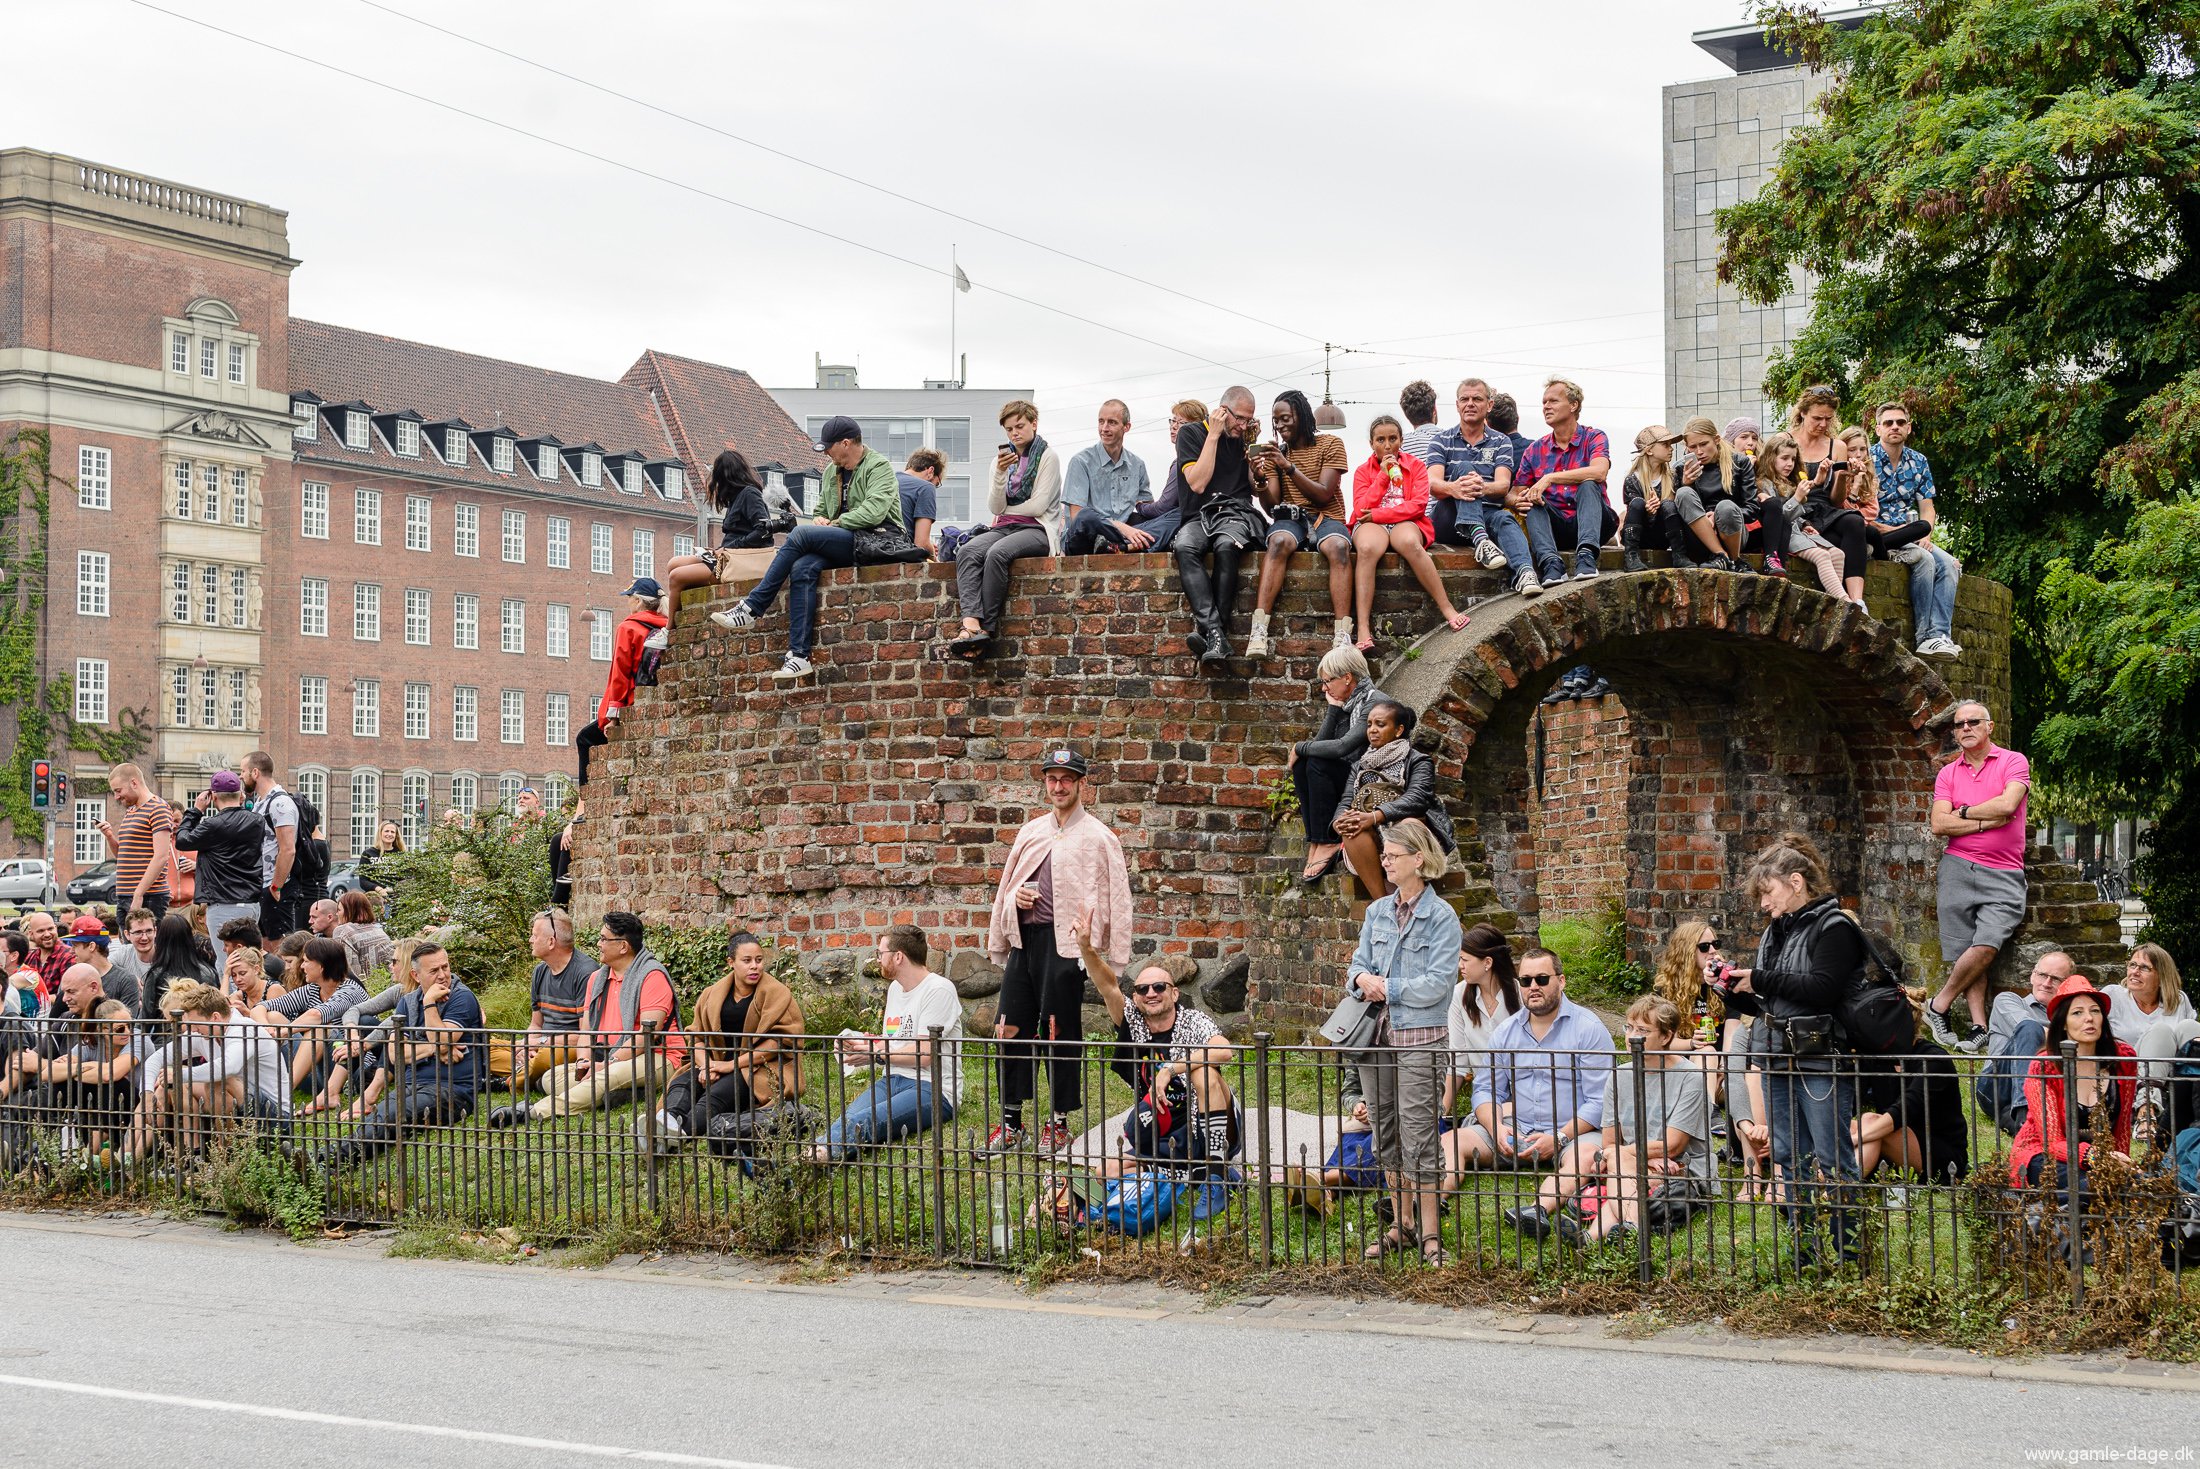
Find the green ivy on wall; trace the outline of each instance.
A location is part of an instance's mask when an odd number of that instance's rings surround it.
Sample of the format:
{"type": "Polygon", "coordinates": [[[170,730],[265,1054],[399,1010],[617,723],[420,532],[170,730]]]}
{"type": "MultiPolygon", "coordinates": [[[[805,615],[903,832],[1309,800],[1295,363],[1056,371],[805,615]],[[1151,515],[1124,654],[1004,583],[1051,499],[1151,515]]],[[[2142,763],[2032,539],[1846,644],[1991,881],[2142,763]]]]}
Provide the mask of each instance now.
{"type": "Polygon", "coordinates": [[[0,818],[21,841],[43,836],[41,815],[31,802],[32,763],[60,746],[92,754],[106,764],[135,759],[149,744],[150,724],[143,710],[120,709],[112,729],[76,722],[72,678],[41,679],[39,672],[39,632],[47,595],[49,511],[52,486],[49,439],[37,430],[20,430],[0,442],[0,723],[13,724],[13,744],[0,771],[0,818]]]}

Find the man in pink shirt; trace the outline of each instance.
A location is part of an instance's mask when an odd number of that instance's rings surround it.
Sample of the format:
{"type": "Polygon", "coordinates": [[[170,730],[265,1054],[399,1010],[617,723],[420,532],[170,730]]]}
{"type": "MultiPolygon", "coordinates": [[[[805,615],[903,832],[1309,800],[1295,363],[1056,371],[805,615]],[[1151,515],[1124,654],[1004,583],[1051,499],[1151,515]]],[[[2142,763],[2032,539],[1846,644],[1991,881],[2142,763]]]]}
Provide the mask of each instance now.
{"type": "Polygon", "coordinates": [[[1938,871],[1938,906],[1942,956],[1952,964],[1942,989],[1925,1007],[1925,1022],[1936,1042],[1976,1052],[1986,1037],[1988,972],[1997,954],[2026,916],[2027,892],[2024,859],[2030,767],[2024,755],[1993,744],[1990,711],[1974,700],[1957,705],[1953,721],[1959,755],[1938,772],[1930,817],[1931,834],[1948,840],[1938,871]],[[1949,1020],[1954,1001],[1966,996],[1975,1030],[1959,1041],[1949,1020]]]}

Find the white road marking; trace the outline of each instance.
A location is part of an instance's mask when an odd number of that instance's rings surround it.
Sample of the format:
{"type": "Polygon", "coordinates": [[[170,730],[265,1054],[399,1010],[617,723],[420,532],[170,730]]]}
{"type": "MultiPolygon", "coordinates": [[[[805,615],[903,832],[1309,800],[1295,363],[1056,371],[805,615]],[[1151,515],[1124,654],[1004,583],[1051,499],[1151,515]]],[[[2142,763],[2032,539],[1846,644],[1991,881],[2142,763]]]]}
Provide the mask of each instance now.
{"type": "Polygon", "coordinates": [[[324,1413],[267,1405],[114,1388],[91,1384],[0,1374],[0,1385],[326,1426],[407,1434],[635,1462],[697,1466],[701,1469],[788,1469],[784,1466],[663,1451],[567,1441],[506,1433],[324,1413]]]}

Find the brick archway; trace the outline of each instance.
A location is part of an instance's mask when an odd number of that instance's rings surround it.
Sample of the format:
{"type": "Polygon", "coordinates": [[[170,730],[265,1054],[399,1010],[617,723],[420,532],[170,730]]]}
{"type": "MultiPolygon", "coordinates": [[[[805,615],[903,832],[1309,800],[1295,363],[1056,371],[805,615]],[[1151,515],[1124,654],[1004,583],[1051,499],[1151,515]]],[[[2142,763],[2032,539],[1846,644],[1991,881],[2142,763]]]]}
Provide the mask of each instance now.
{"type": "Polygon", "coordinates": [[[1623,694],[1627,708],[1625,904],[1638,959],[1684,914],[1708,911],[1739,935],[1759,926],[1735,894],[1751,853],[1782,830],[1804,829],[1827,854],[1837,885],[1916,962],[1938,956],[1932,925],[1934,847],[1923,827],[1953,695],[1939,675],[1900,644],[1896,628],[1816,590],[1779,578],[1666,571],[1567,585],[1532,603],[1509,597],[1480,605],[1464,631],[1438,633],[1383,683],[1424,712],[1418,741],[1431,750],[1481,849],[1499,900],[1532,933],[1538,911],[1538,863],[1526,794],[1535,787],[1528,725],[1541,697],[1564,670],[1586,659],[1623,694]]]}

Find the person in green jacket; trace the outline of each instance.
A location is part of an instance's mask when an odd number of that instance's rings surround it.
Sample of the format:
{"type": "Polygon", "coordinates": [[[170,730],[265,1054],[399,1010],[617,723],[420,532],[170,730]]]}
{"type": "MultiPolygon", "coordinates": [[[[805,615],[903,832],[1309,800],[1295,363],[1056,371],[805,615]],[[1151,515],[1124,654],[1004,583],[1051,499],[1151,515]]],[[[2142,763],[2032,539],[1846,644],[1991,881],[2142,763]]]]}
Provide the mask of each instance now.
{"type": "Polygon", "coordinates": [[[813,645],[818,599],[817,581],[826,568],[856,565],[856,533],[889,524],[901,529],[901,509],[897,478],[889,460],[863,445],[860,426],[850,417],[836,416],[826,421],[816,447],[831,463],[822,480],[817,518],[796,527],[779,549],[761,581],[731,608],[711,614],[711,621],[730,631],[745,631],[771,606],[783,584],[789,582],[790,651],[775,678],[797,680],[815,671],[809,655],[813,645]]]}

